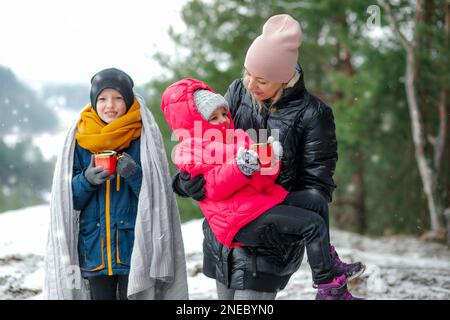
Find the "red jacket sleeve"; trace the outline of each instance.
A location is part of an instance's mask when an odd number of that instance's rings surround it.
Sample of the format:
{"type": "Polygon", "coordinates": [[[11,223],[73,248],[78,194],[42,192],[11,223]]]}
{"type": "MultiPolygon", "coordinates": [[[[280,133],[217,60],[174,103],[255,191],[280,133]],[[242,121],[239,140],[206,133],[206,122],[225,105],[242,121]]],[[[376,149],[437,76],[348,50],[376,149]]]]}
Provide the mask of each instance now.
{"type": "Polygon", "coordinates": [[[237,165],[236,160],[234,160],[230,163],[217,165],[213,168],[205,173],[204,177],[206,181],[205,187],[206,191],[206,196],[213,200],[221,200],[225,199],[229,197],[235,192],[240,189],[247,184],[250,183],[251,179],[243,174],[242,174],[237,165]]]}
{"type": "Polygon", "coordinates": [[[212,200],[222,200],[228,198],[235,192],[247,184],[251,182],[251,179],[242,174],[237,165],[235,158],[234,146],[221,143],[209,143],[206,147],[201,142],[194,139],[189,139],[179,144],[176,151],[174,160],[177,166],[180,170],[190,173],[192,177],[203,174],[206,181],[205,187],[206,191],[206,197],[212,200]]]}

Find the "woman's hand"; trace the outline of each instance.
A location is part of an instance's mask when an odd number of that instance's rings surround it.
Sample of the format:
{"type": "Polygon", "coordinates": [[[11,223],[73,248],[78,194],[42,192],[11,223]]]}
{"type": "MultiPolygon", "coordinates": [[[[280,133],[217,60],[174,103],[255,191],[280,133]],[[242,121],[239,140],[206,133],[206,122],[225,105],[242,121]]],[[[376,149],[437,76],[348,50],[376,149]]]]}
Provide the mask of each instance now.
{"type": "Polygon", "coordinates": [[[192,179],[190,174],[186,172],[181,171],[174,176],[172,183],[172,187],[174,192],[178,195],[182,197],[190,197],[197,201],[200,201],[206,198],[206,190],[204,186],[206,182],[201,173],[192,179]]]}

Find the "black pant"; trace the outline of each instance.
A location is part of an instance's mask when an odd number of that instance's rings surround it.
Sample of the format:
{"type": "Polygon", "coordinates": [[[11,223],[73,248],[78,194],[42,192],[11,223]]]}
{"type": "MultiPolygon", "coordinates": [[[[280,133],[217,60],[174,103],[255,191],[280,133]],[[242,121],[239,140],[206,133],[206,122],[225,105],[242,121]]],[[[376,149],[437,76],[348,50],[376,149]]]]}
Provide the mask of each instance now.
{"type": "Polygon", "coordinates": [[[325,197],[321,195],[319,191],[312,189],[308,189],[300,191],[290,192],[283,203],[284,204],[305,209],[312,211],[320,215],[323,219],[325,223],[327,231],[328,242],[330,243],[329,226],[329,213],[328,202],[325,197]]]}
{"type": "MultiPolygon", "coordinates": [[[[273,224],[279,233],[297,236],[301,237],[305,242],[307,254],[313,277],[313,281],[317,284],[331,282],[333,275],[330,253],[329,241],[328,210],[322,210],[321,212],[325,217],[314,211],[309,210],[293,205],[308,204],[307,194],[301,191],[290,193],[283,203],[270,209],[257,218],[246,225],[236,234],[235,240],[249,246],[265,246],[264,237],[264,230],[266,226],[273,224]]],[[[312,208],[312,202],[308,205],[312,208]]]]}
{"type": "Polygon", "coordinates": [[[97,276],[88,277],[92,299],[93,300],[127,300],[128,275],[116,275],[112,276],[102,275],[97,276]]]}

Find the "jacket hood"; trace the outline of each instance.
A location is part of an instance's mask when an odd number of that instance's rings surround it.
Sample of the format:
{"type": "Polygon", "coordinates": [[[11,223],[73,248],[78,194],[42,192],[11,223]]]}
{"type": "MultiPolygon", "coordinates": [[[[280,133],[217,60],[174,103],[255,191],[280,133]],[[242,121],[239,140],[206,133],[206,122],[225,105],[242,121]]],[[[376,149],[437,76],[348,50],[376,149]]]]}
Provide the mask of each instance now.
{"type": "MultiPolygon", "coordinates": [[[[214,93],[217,93],[202,81],[190,78],[186,78],[176,82],[169,86],[163,93],[161,101],[161,107],[168,123],[178,139],[186,137],[187,130],[192,138],[196,135],[193,134],[204,134],[207,129],[215,129],[221,131],[225,137],[226,127],[224,124],[215,125],[210,123],[204,119],[196,108],[193,95],[194,91],[201,89],[208,90],[214,93]]],[[[227,129],[234,129],[234,127],[230,112],[228,112],[228,117],[230,120],[230,127],[227,129]]]]}

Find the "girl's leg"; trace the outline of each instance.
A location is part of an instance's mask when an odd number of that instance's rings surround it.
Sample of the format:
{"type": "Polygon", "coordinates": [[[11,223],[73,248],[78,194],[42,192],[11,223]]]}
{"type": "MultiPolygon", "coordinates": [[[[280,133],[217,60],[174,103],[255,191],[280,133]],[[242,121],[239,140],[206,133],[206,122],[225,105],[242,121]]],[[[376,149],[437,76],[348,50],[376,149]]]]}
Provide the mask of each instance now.
{"type": "Polygon", "coordinates": [[[235,235],[235,240],[240,242],[248,246],[265,246],[264,239],[264,229],[269,225],[273,224],[280,234],[287,234],[301,237],[305,242],[309,262],[312,272],[314,282],[317,284],[330,282],[333,278],[329,244],[327,234],[327,230],[324,220],[315,212],[296,207],[284,205],[279,205],[270,209],[257,218],[246,225],[235,235]]]}
{"type": "Polygon", "coordinates": [[[287,205],[301,208],[309,210],[315,212],[321,216],[324,221],[326,226],[328,239],[330,244],[329,225],[329,211],[328,202],[325,197],[321,195],[319,191],[312,189],[305,190],[290,192],[283,203],[283,204],[287,205]]]}
{"type": "MultiPolygon", "coordinates": [[[[328,242],[330,243],[329,224],[329,215],[328,202],[324,196],[318,190],[310,189],[299,191],[289,193],[283,204],[285,204],[313,211],[320,215],[325,222],[327,229],[328,242]]],[[[360,262],[348,263],[341,261],[333,245],[330,245],[330,251],[332,263],[336,274],[345,274],[349,280],[350,279],[356,278],[364,272],[365,268],[364,264],[360,262]]]]}
{"type": "Polygon", "coordinates": [[[98,276],[88,277],[88,281],[89,281],[92,300],[117,300],[117,277],[115,276],[100,275],[98,276]]]}
{"type": "Polygon", "coordinates": [[[264,292],[247,289],[245,290],[235,290],[234,299],[235,300],[275,300],[277,293],[278,292],[264,292]]]}
{"type": "Polygon", "coordinates": [[[234,300],[235,296],[235,290],[229,288],[217,280],[216,281],[216,286],[218,298],[218,300],[234,300]]]}

